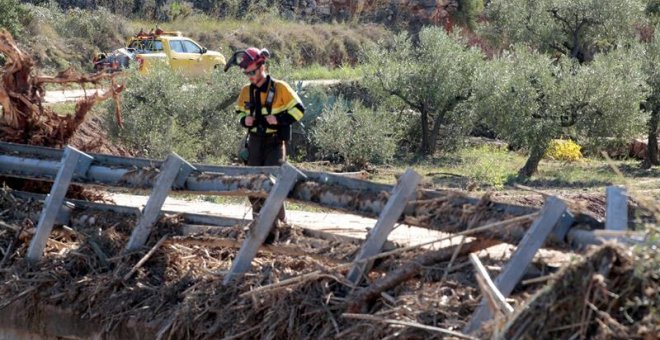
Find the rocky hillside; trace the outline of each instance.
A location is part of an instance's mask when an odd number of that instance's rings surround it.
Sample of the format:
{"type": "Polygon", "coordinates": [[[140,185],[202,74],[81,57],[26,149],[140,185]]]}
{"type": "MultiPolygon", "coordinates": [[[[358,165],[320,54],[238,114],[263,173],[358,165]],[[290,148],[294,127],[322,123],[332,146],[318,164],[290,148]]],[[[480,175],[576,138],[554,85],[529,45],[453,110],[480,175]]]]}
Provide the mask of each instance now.
{"type": "MultiPolygon", "coordinates": [[[[195,0],[184,2],[177,0],[55,0],[63,8],[76,8],[93,9],[102,6],[117,14],[138,19],[168,20],[189,15],[197,11],[220,18],[248,19],[252,16],[265,12],[275,12],[286,18],[301,19],[316,22],[363,22],[382,23],[394,29],[404,29],[417,28],[427,24],[452,25],[456,23],[463,25],[471,25],[475,15],[483,8],[484,0],[219,0],[215,1],[195,0]]],[[[40,3],[44,0],[29,0],[24,2],[40,3]]]]}

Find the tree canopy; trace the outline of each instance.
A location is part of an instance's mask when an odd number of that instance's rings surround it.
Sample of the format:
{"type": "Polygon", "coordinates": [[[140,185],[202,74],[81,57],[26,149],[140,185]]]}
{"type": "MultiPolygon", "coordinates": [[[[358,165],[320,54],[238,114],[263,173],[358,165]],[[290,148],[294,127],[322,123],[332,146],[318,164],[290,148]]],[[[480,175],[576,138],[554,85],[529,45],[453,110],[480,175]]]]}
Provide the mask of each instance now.
{"type": "Polygon", "coordinates": [[[647,4],[644,0],[538,0],[534,1],[522,0],[499,0],[491,2],[485,11],[487,23],[484,27],[484,33],[492,39],[505,44],[523,42],[544,52],[558,53],[569,56],[582,62],[591,60],[596,52],[610,48],[618,42],[635,38],[637,23],[644,20],[644,14],[647,4]]]}

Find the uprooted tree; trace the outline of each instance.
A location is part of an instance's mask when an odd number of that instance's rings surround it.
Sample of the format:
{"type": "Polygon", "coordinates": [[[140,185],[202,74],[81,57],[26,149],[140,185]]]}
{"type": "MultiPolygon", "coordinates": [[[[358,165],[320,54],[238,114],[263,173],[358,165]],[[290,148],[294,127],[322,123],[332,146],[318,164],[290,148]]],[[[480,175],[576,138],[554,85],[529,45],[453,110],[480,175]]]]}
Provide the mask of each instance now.
{"type": "MultiPolygon", "coordinates": [[[[84,121],[87,114],[95,104],[112,97],[115,101],[119,101],[123,85],[115,83],[115,75],[104,73],[86,75],[81,74],[70,68],[54,76],[35,75],[34,62],[31,57],[19,49],[11,34],[3,29],[0,33],[0,53],[5,55],[7,60],[4,68],[0,69],[0,104],[2,111],[0,118],[0,139],[10,142],[33,145],[60,147],[67,144],[78,128],[84,121]],[[45,84],[51,83],[62,84],[78,84],[83,87],[87,84],[97,85],[106,81],[110,82],[109,90],[102,94],[94,94],[77,101],[74,115],[59,115],[50,108],[44,106],[43,101],[45,94],[45,84]]],[[[117,122],[121,125],[121,117],[117,108],[116,115],[117,122]]]]}

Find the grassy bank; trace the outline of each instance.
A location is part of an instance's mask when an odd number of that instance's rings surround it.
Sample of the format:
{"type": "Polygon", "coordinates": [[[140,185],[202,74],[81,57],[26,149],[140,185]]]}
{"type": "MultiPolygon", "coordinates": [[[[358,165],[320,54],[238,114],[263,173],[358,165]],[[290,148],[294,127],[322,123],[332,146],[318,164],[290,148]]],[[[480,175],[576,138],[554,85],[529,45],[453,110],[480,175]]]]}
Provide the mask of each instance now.
{"type": "Polygon", "coordinates": [[[252,46],[267,48],[272,52],[274,64],[281,64],[291,68],[309,68],[304,78],[312,77],[319,73],[324,73],[323,77],[335,77],[342,78],[353,77],[352,67],[359,64],[363,49],[384,39],[389,39],[393,34],[383,26],[374,24],[362,25],[318,23],[310,24],[285,20],[273,14],[267,13],[248,20],[217,20],[203,14],[197,14],[163,23],[139,20],[135,21],[113,14],[105,9],[91,10],[72,9],[64,11],[53,5],[41,6],[21,4],[25,11],[21,20],[22,26],[15,38],[35,60],[38,66],[48,72],[55,72],[71,66],[87,71],[91,71],[91,61],[96,53],[107,52],[123,47],[128,37],[143,29],[148,31],[158,26],[167,31],[180,31],[186,36],[192,38],[211,50],[220,50],[228,59],[234,50],[252,46]],[[321,70],[338,70],[330,72],[321,70]]]}
{"type": "MultiPolygon", "coordinates": [[[[516,181],[517,172],[526,161],[527,155],[489,146],[481,146],[464,149],[450,155],[411,165],[413,169],[425,176],[427,186],[435,188],[455,188],[473,191],[494,190],[502,190],[512,186],[516,181]]],[[[625,179],[618,177],[611,168],[608,162],[601,158],[585,158],[575,162],[563,162],[545,159],[541,162],[538,173],[522,184],[539,189],[557,190],[564,189],[578,189],[588,191],[598,191],[609,185],[627,184],[637,190],[660,193],[660,175],[656,169],[646,171],[639,168],[639,160],[615,160],[614,165],[623,172],[625,179]]],[[[395,176],[403,173],[408,164],[404,161],[387,167],[379,168],[373,177],[375,181],[394,184],[396,180],[395,176]]]]}
{"type": "MultiPolygon", "coordinates": [[[[330,68],[358,64],[363,48],[376,43],[381,40],[391,38],[391,34],[384,26],[373,24],[361,25],[320,23],[311,24],[284,20],[271,14],[264,14],[249,21],[235,20],[217,20],[201,14],[195,15],[160,24],[161,29],[172,31],[179,31],[198,41],[209,49],[218,50],[228,56],[236,49],[252,46],[269,49],[273,54],[274,61],[280,63],[287,62],[296,67],[309,67],[315,65],[322,65],[330,68]]],[[[148,30],[156,26],[157,22],[145,21],[130,21],[128,27],[131,32],[137,32],[141,29],[148,30]]]]}

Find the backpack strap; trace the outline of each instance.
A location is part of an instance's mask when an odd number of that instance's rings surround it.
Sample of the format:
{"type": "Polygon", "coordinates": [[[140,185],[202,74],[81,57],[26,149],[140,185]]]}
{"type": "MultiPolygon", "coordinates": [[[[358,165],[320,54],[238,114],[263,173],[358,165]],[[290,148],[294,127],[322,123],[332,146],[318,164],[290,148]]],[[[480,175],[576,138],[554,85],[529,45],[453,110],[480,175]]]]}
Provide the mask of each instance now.
{"type": "Polygon", "coordinates": [[[256,106],[255,101],[255,94],[256,88],[252,85],[250,85],[249,90],[249,104],[250,116],[255,117],[256,106]]]}
{"type": "Polygon", "coordinates": [[[275,95],[275,79],[271,78],[269,83],[268,92],[266,100],[266,108],[268,115],[272,115],[272,107],[275,95]]]}

